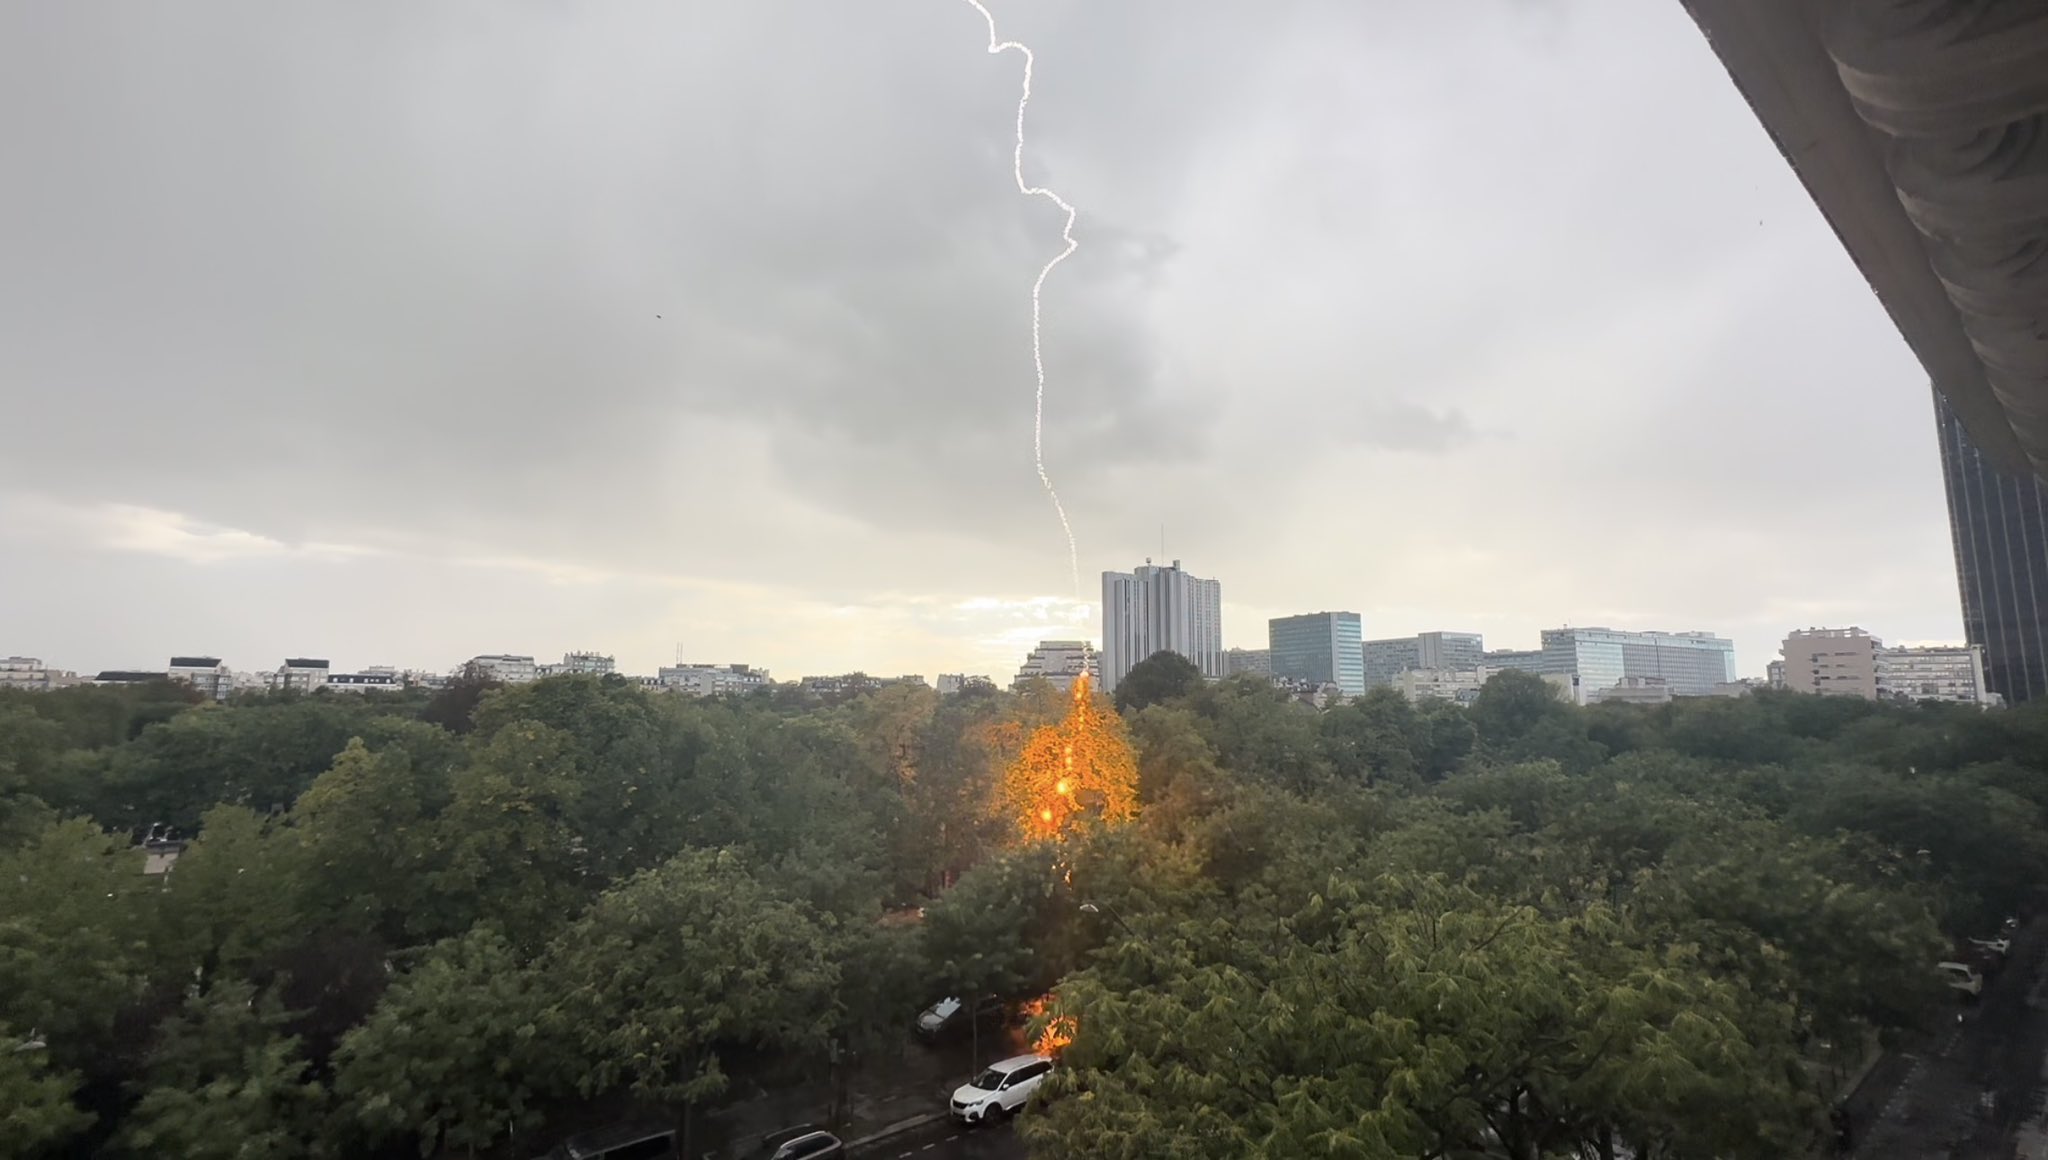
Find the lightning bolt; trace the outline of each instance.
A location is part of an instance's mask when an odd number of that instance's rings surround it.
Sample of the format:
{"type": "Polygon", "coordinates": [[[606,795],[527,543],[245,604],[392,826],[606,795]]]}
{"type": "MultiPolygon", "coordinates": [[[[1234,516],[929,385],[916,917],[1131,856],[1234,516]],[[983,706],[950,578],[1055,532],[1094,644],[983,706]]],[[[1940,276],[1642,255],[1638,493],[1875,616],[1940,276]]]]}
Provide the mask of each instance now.
{"type": "Polygon", "coordinates": [[[1032,349],[1036,382],[1033,443],[1034,463],[1039,478],[1057,514],[1069,548],[1071,578],[1076,599],[1081,595],[1077,543],[1067,514],[1045,467],[1043,443],[1046,374],[1042,349],[1041,302],[1043,286],[1053,270],[1079,247],[1072,233],[1077,215],[1076,208],[1047,187],[1028,185],[1023,173],[1024,129],[1026,111],[1030,99],[1034,57],[1031,49],[1020,42],[999,40],[995,18],[980,0],[966,0],[986,21],[989,38],[986,52],[994,56],[1013,49],[1022,54],[1024,65],[1020,97],[1017,105],[1013,170],[1018,191],[1026,197],[1045,197],[1066,214],[1061,236],[1066,246],[1042,266],[1031,289],[1031,317],[1032,349]]]}

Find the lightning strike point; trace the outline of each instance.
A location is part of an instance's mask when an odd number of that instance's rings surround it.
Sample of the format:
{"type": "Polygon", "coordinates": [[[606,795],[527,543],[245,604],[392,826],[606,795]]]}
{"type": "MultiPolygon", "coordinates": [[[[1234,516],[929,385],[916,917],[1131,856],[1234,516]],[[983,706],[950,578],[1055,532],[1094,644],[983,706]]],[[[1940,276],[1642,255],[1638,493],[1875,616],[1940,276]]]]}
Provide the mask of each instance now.
{"type": "Polygon", "coordinates": [[[1061,236],[1065,247],[1041,268],[1031,290],[1031,324],[1033,357],[1036,380],[1033,451],[1036,472],[1053,505],[1068,544],[1074,598],[1081,597],[1077,544],[1067,513],[1046,470],[1043,450],[1044,402],[1046,381],[1041,332],[1041,297],[1044,284],[1053,270],[1079,247],[1072,233],[1078,211],[1048,187],[1030,185],[1024,178],[1022,167],[1025,114],[1030,99],[1034,57],[1031,49],[1020,42],[999,40],[995,18],[980,0],[964,0],[982,16],[988,28],[988,53],[995,56],[1012,49],[1021,53],[1024,63],[1020,97],[1017,105],[1013,171],[1017,187],[1024,197],[1045,197],[1066,214],[1061,236]]]}

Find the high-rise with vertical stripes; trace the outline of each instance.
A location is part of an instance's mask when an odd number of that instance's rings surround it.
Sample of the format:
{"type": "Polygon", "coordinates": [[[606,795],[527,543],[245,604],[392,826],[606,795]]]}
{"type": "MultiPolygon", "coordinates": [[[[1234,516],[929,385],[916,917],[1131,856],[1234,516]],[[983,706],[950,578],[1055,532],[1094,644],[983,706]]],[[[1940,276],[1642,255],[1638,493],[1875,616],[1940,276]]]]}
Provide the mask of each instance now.
{"type": "Polygon", "coordinates": [[[2048,496],[2038,476],[2005,473],[1980,450],[1938,389],[1934,393],[1936,420],[1958,577],[1965,635],[1969,644],[1982,646],[1985,684],[2011,705],[2048,694],[2048,617],[2044,617],[2043,597],[2048,595],[2048,496]]]}
{"type": "Polygon", "coordinates": [[[1156,566],[1150,561],[1130,572],[1103,572],[1102,577],[1103,607],[1103,644],[1100,661],[1101,689],[1110,694],[1135,665],[1160,651],[1173,651],[1194,663],[1207,678],[1218,679],[1224,676],[1219,581],[1194,577],[1181,569],[1178,559],[1169,566],[1156,566]]]}

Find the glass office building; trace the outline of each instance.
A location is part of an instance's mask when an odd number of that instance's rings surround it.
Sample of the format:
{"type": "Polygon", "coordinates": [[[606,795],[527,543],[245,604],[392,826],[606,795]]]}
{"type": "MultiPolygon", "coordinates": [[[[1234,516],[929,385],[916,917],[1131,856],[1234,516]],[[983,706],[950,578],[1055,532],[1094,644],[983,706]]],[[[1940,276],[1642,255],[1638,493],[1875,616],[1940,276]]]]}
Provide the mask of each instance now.
{"type": "Polygon", "coordinates": [[[2048,618],[2044,618],[2042,595],[2048,592],[2048,498],[2038,477],[2006,474],[1983,455],[1938,390],[1934,392],[1937,429],[1967,643],[1982,647],[1985,685],[2010,705],[2048,694],[2048,618]]]}
{"type": "Polygon", "coordinates": [[[1482,634],[1450,631],[1432,631],[1405,638],[1388,638],[1362,642],[1364,684],[1369,688],[1394,685],[1399,674],[1410,671],[1457,672],[1475,670],[1488,664],[1482,634]]]}
{"type": "Polygon", "coordinates": [[[1362,646],[1362,620],[1356,612],[1321,612],[1269,620],[1269,650],[1273,677],[1317,684],[1334,684],[1346,695],[1360,695],[1367,689],[1362,646]]]}
{"type": "Polygon", "coordinates": [[[1418,668],[1425,670],[1458,672],[1477,669],[1484,664],[1484,644],[1482,634],[1444,631],[1430,631],[1417,636],[1418,668]]]}
{"type": "Polygon", "coordinates": [[[1364,677],[1367,688],[1393,685],[1399,673],[1421,668],[1418,637],[1407,637],[1362,641],[1362,654],[1364,677]]]}
{"type": "Polygon", "coordinates": [[[1674,696],[1712,695],[1718,686],[1736,680],[1732,641],[1707,633],[1634,632],[1591,627],[1550,629],[1542,632],[1543,673],[1573,676],[1583,697],[1616,686],[1631,677],[1660,677],[1674,696]]]}

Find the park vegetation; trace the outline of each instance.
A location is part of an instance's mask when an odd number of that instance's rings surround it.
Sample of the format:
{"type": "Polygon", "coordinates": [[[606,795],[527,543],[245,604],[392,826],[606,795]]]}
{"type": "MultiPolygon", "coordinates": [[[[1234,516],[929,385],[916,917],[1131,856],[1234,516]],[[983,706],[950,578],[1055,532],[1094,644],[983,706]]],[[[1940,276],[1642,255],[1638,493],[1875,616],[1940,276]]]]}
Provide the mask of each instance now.
{"type": "Polygon", "coordinates": [[[0,1157],[532,1156],[591,1108],[656,1109],[683,1118],[901,1042],[917,1008],[944,994],[1049,995],[1064,1064],[1022,1130],[1037,1157],[1774,1158],[1811,1147],[1840,1079],[1877,1043],[1932,1025],[1952,1004],[1932,965],[2026,906],[2048,867],[2048,711],[1890,705],[1783,694],[1578,709],[1523,673],[1497,675],[1473,706],[1411,705],[1387,690],[1319,711],[1251,678],[1205,684],[1162,658],[1119,688],[1121,704],[1046,688],[946,696],[902,685],[829,703],[787,690],[719,700],[666,696],[617,678],[566,677],[499,689],[473,674],[436,695],[282,695],[198,705],[173,685],[0,695],[0,1157]],[[146,875],[137,840],[157,825],[191,840],[169,874],[146,875]]]}

